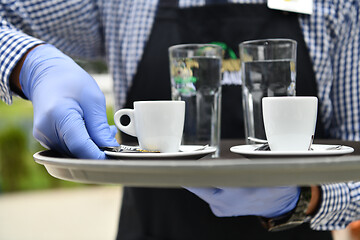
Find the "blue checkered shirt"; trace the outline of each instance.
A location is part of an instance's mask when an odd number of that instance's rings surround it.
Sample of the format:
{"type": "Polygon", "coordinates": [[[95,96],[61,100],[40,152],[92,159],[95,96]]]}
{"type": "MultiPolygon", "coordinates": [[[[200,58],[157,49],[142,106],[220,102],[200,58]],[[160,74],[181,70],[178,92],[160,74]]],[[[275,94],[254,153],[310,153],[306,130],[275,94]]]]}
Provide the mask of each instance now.
{"type": "MultiPolygon", "coordinates": [[[[146,41],[149,37],[157,8],[157,0],[70,0],[66,1],[52,0],[1,0],[0,7],[0,96],[3,101],[11,103],[11,92],[9,88],[9,77],[13,68],[25,52],[33,46],[42,42],[50,43],[71,56],[85,58],[105,58],[114,80],[114,90],[117,109],[125,103],[127,91],[131,85],[138,64],[142,56],[146,41]]],[[[360,135],[360,90],[359,86],[360,68],[360,23],[359,0],[315,0],[313,15],[299,15],[300,26],[312,60],[317,82],[320,108],[326,131],[334,138],[360,141],[360,135]]],[[[311,227],[318,230],[331,230],[345,227],[348,223],[360,217],[360,183],[356,182],[322,185],[323,199],[321,207],[317,215],[311,220],[311,227]]],[[[184,8],[204,5],[206,0],[179,0],[179,7],[184,8]]],[[[266,3],[266,0],[230,0],[234,3],[248,3],[259,4],[266,3]]]]}

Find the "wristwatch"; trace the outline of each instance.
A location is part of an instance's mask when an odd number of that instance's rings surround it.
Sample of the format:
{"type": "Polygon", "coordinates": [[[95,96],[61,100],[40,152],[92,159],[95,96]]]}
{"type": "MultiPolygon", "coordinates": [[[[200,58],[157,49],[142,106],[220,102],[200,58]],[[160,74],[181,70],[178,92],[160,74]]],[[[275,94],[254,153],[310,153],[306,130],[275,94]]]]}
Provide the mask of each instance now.
{"type": "Polygon", "coordinates": [[[300,225],[306,222],[310,222],[311,216],[305,214],[307,209],[310,202],[311,196],[311,187],[301,187],[300,197],[299,198],[296,207],[291,211],[283,215],[274,218],[270,218],[260,217],[263,226],[270,231],[280,231],[292,228],[300,225]]]}

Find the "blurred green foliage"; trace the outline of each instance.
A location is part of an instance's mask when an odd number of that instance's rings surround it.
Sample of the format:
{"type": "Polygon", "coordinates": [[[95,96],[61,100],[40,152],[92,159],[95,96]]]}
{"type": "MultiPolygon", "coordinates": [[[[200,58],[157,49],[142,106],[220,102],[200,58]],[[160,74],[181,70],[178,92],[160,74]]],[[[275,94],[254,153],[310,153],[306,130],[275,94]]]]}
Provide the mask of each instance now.
{"type": "MultiPolygon", "coordinates": [[[[38,151],[45,150],[33,137],[32,134],[33,111],[31,102],[15,97],[12,105],[8,105],[0,101],[0,192],[9,192],[29,190],[56,188],[81,186],[85,185],[57,179],[48,174],[44,166],[37,164],[33,159],[33,154],[38,151]]],[[[107,111],[109,123],[113,125],[113,112],[110,107],[107,111]]]]}

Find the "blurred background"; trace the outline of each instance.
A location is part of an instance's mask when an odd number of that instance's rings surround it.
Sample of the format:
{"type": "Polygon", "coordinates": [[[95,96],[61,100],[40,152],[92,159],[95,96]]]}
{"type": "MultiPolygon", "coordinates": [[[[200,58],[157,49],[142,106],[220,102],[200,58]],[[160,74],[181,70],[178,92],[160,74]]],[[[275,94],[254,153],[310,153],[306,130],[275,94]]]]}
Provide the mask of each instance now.
{"type": "MultiPolygon", "coordinates": [[[[14,96],[11,107],[0,101],[0,240],[35,240],[92,239],[115,239],[122,191],[122,186],[81,184],[57,179],[49,175],[44,167],[33,160],[32,154],[45,149],[32,137],[33,110],[31,102],[22,99],[14,96]]],[[[93,76],[106,96],[108,121],[113,124],[112,80],[107,71],[106,64],[101,61],[88,61],[76,60],[79,64],[93,76]]]]}

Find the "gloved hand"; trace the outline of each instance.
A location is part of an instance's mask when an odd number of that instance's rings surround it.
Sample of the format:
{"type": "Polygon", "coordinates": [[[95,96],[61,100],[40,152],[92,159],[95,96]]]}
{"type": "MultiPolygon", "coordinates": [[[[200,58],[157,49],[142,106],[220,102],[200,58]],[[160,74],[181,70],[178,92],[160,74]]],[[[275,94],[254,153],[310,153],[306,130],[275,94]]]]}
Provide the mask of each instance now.
{"type": "Polygon", "coordinates": [[[107,122],[105,98],[94,79],[73,61],[73,60],[51,45],[46,44],[38,46],[29,52],[25,60],[21,69],[19,78],[23,93],[32,102],[34,110],[34,118],[33,135],[44,147],[55,150],[73,156],[80,158],[101,159],[105,158],[105,153],[99,150],[98,146],[119,146],[115,138],[116,130],[115,126],[109,126],[107,122]]]}
{"type": "Polygon", "coordinates": [[[276,217],[291,211],[296,205],[300,195],[300,187],[271,187],[267,188],[185,188],[192,192],[209,204],[212,211],[217,217],[227,217],[238,216],[253,215],[271,218],[276,217]]]}

